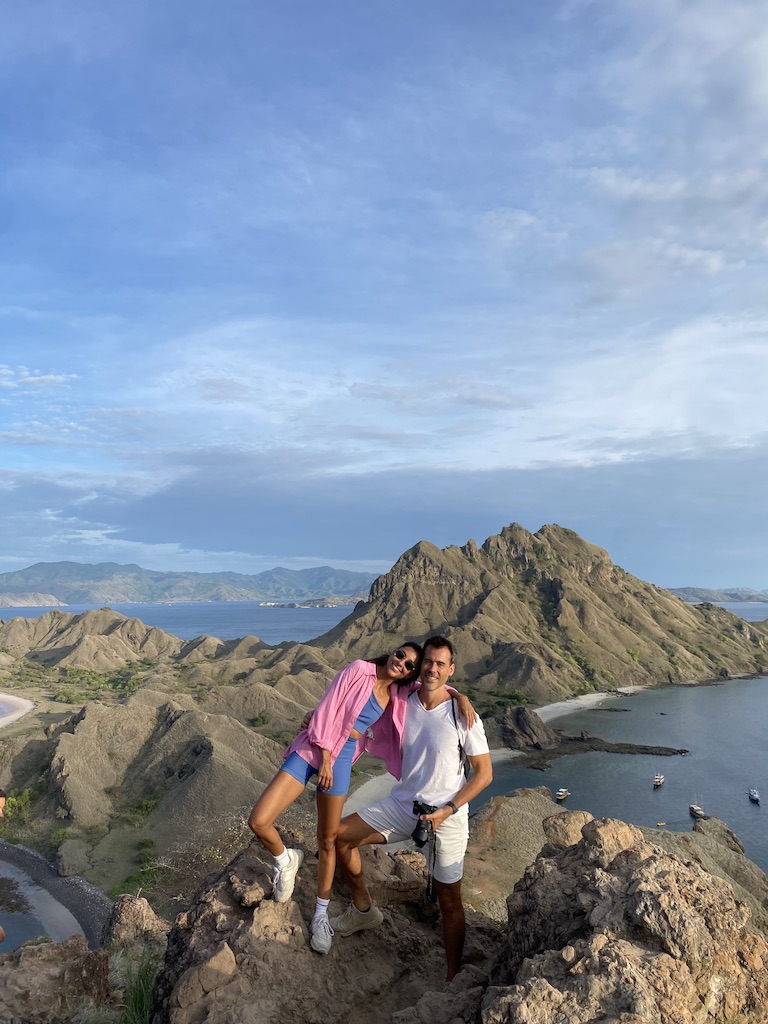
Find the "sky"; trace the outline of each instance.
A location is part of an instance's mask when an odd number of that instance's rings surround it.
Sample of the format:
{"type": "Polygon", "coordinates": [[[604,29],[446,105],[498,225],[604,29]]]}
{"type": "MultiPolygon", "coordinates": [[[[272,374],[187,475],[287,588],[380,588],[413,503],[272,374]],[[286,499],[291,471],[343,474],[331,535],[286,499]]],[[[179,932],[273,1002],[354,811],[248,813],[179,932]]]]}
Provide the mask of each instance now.
{"type": "Polygon", "coordinates": [[[149,569],[244,572],[323,565],[385,573],[411,545],[480,543],[514,521],[532,531],[556,522],[604,548],[624,570],[661,586],[768,586],[768,281],[768,20],[762,0],[365,0],[283,0],[278,4],[129,0],[0,0],[0,572],[48,561],[136,563],[149,569]]]}

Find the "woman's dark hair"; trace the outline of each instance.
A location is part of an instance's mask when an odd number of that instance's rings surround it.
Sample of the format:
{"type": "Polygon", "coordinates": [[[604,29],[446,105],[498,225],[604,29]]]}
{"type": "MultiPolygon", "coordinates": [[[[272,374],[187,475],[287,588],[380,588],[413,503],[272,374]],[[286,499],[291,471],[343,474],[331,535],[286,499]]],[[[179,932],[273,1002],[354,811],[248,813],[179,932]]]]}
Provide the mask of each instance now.
{"type": "MultiPolygon", "coordinates": [[[[423,648],[419,643],[407,639],[393,649],[397,650],[406,647],[414,650],[417,655],[417,665],[413,672],[408,675],[398,682],[398,685],[406,685],[418,677],[421,662],[423,655],[423,648]]],[[[387,664],[391,652],[369,659],[367,659],[377,666],[383,666],[387,664]]]]}

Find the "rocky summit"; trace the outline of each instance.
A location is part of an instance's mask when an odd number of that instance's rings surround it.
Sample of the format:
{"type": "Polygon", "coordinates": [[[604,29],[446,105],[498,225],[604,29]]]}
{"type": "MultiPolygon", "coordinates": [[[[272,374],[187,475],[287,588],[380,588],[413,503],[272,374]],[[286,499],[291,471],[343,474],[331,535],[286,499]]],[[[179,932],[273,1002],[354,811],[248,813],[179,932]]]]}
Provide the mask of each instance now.
{"type": "Polygon", "coordinates": [[[370,1024],[581,1024],[612,1021],[621,1024],[702,1024],[706,1022],[765,1021],[768,1004],[768,943],[752,927],[750,911],[725,881],[647,841],[639,829],[614,820],[595,820],[583,812],[561,812],[543,819],[544,847],[507,898],[507,921],[503,935],[470,910],[466,967],[450,986],[441,985],[442,958],[434,911],[424,898],[424,878],[403,853],[389,858],[381,850],[365,851],[374,896],[386,916],[380,929],[336,940],[324,958],[309,950],[307,924],[312,912],[313,892],[305,876],[292,903],[280,905],[268,899],[267,872],[260,853],[249,848],[198,894],[194,909],[180,916],[169,937],[166,965],[158,979],[155,1024],[278,1024],[288,1016],[312,1024],[329,1021],[370,1024]]]}

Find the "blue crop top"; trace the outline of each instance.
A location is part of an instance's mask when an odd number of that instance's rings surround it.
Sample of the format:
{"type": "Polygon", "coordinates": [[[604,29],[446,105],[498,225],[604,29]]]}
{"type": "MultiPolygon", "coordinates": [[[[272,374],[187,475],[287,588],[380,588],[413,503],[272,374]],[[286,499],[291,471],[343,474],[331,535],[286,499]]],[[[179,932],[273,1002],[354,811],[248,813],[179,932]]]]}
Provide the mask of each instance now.
{"type": "Polygon", "coordinates": [[[384,710],[378,702],[372,693],[369,700],[363,708],[352,728],[362,734],[376,721],[383,715],[384,710]]]}

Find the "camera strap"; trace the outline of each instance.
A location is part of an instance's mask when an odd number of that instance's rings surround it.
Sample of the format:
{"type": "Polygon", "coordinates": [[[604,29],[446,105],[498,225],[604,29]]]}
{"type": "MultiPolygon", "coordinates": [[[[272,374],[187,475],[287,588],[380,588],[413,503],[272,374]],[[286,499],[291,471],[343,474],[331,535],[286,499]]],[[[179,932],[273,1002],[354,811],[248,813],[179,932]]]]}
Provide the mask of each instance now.
{"type": "Polygon", "coordinates": [[[428,873],[426,893],[427,899],[433,903],[437,903],[437,895],[434,874],[434,870],[436,859],[436,841],[435,830],[431,829],[428,841],[428,848],[427,865],[428,873]]]}
{"type": "Polygon", "coordinates": [[[469,766],[461,739],[461,735],[456,712],[455,697],[451,694],[451,705],[454,723],[458,739],[458,749],[460,765],[466,778],[469,778],[469,766]]]}

